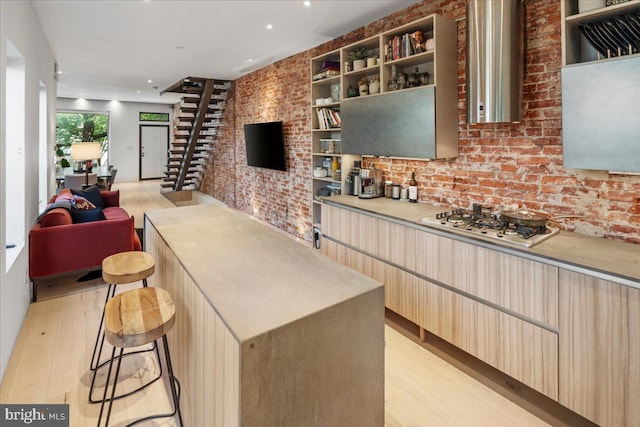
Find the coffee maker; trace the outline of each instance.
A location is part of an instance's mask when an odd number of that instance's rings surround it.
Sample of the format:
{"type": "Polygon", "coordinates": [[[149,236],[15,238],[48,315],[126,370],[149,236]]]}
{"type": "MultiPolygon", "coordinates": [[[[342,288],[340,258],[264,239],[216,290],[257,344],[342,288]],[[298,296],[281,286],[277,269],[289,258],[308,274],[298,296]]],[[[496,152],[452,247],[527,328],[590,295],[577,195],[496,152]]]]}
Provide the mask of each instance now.
{"type": "Polygon", "coordinates": [[[375,198],[384,196],[384,191],[383,170],[374,168],[368,169],[361,169],[360,173],[361,183],[361,187],[359,197],[364,199],[375,198]]]}

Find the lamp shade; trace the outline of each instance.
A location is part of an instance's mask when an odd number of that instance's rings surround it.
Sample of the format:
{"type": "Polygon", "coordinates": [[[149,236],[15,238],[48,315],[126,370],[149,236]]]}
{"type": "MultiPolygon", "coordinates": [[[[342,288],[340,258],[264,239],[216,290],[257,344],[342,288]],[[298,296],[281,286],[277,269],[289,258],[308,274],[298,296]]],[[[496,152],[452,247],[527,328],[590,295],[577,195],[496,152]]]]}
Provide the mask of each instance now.
{"type": "Polygon", "coordinates": [[[102,157],[102,152],[101,143],[97,142],[82,142],[80,143],[75,143],[71,145],[71,152],[72,160],[82,161],[98,159],[102,157]]]}

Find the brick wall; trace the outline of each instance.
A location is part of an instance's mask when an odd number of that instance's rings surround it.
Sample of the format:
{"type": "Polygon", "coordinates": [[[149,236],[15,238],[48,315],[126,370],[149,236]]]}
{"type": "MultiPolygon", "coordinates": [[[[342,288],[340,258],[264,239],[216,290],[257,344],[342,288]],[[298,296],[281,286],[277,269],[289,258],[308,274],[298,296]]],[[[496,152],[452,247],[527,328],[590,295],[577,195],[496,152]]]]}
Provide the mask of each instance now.
{"type": "Polygon", "coordinates": [[[514,204],[549,214],[561,228],[589,235],[640,243],[640,177],[611,175],[606,172],[565,169],[562,165],[562,136],[560,71],[561,67],[561,34],[560,3],[556,0],[531,0],[526,3],[524,101],[523,122],[515,124],[466,124],[465,93],[465,0],[441,0],[421,3],[309,51],[301,53],[238,79],[227,110],[227,127],[216,147],[203,190],[227,203],[305,239],[310,240],[311,165],[309,61],[312,57],[432,13],[438,13],[458,21],[459,141],[459,157],[451,160],[434,161],[366,159],[365,167],[372,163],[385,170],[385,178],[407,184],[412,171],[416,171],[420,201],[448,207],[470,207],[475,201],[491,206],[514,204]],[[278,172],[246,167],[242,126],[246,123],[281,119],[285,124],[285,137],[288,147],[288,172],[278,172]]]}

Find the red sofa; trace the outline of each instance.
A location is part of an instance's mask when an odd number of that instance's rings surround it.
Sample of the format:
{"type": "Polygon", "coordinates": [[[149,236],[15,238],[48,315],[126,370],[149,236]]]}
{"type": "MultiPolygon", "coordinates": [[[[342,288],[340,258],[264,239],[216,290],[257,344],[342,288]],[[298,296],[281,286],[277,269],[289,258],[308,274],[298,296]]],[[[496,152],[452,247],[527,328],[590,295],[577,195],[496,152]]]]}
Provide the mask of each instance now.
{"type": "MultiPolygon", "coordinates": [[[[38,280],[85,270],[89,271],[101,268],[102,260],[106,257],[116,253],[141,249],[141,244],[134,227],[134,218],[119,206],[119,191],[100,191],[104,205],[102,211],[106,220],[78,223],[74,223],[69,209],[55,207],[41,216],[30,232],[29,239],[29,273],[33,286],[33,301],[36,300],[38,280]]],[[[48,202],[55,203],[56,195],[48,202]]]]}

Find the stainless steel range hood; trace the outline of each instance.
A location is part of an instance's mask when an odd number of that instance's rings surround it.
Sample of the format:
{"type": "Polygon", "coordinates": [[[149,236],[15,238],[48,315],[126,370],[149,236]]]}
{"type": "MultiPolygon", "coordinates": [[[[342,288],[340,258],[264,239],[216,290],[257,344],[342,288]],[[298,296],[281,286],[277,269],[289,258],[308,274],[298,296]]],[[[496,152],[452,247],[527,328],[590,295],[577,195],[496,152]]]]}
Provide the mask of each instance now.
{"type": "Polygon", "coordinates": [[[467,0],[467,63],[466,72],[467,118],[468,123],[515,122],[521,121],[523,61],[523,18],[524,6],[522,0],[467,0]]]}

